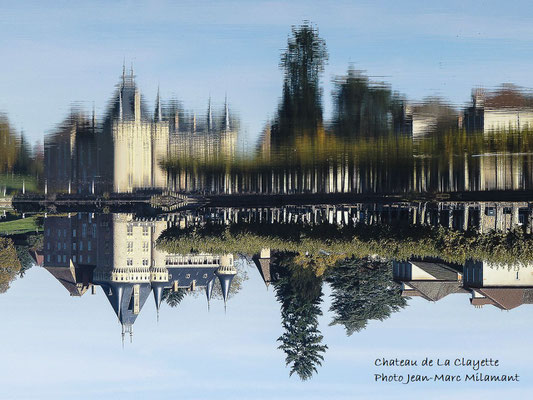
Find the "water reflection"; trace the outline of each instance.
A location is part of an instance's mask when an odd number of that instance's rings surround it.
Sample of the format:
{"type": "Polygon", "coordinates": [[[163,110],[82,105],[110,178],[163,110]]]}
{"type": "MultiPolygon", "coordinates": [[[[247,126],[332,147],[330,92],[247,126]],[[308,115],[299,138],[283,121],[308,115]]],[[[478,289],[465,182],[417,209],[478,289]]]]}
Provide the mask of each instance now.
{"type": "MultiPolygon", "coordinates": [[[[531,208],[528,202],[406,202],[402,203],[364,203],[348,205],[265,207],[201,207],[152,216],[79,212],[61,215],[47,215],[42,224],[41,240],[32,239],[33,246],[23,248],[74,296],[82,296],[100,286],[122,326],[122,336],[133,335],[133,325],[149,297],[153,295],[156,311],[164,304],[175,307],[187,296],[202,292],[208,307],[213,297],[219,297],[225,302],[245,284],[234,260],[248,260],[267,287],[272,289],[280,306],[282,333],[277,340],[290,370],[302,379],[309,379],[323,362],[328,348],[319,326],[324,284],[331,288],[331,324],[343,326],[348,336],[365,329],[370,321],[383,321],[403,309],[414,295],[429,301],[439,301],[450,294],[463,294],[475,306],[491,305],[508,310],[530,303],[533,286],[531,267],[532,263],[531,208]]],[[[19,270],[14,234],[2,239],[3,280],[8,282],[19,270]]]]}
{"type": "Polygon", "coordinates": [[[122,338],[133,337],[133,325],[151,295],[158,313],[163,303],[176,308],[186,296],[205,293],[207,306],[217,297],[226,304],[245,282],[245,271],[239,269],[238,262],[254,265],[265,285],[273,291],[280,308],[282,334],[277,339],[291,373],[304,380],[312,377],[324,360],[328,347],[319,327],[326,284],[331,291],[331,325],[341,325],[349,336],[366,328],[371,321],[383,321],[403,309],[414,295],[433,302],[452,294],[470,295],[472,306],[493,305],[506,311],[532,302],[533,224],[530,191],[533,187],[532,96],[527,90],[508,85],[492,90],[473,89],[472,104],[460,109],[440,97],[414,102],[353,68],[334,79],[334,112],[329,120],[323,114],[323,94],[320,80],[328,57],[326,45],[315,26],[307,23],[293,29],[279,61],[284,76],[279,107],[266,125],[253,151],[239,151],[240,120],[226,98],[219,108],[208,98],[206,114],[186,110],[178,99],[163,100],[158,92],[152,113],[141,95],[133,70],[124,69],[103,117],[77,108],[46,137],[44,151],[38,146],[33,150],[9,125],[6,118],[0,118],[0,185],[4,210],[0,224],[0,292],[6,292],[10,283],[35,263],[45,268],[72,296],[82,296],[100,286],[121,325],[122,338]]]}

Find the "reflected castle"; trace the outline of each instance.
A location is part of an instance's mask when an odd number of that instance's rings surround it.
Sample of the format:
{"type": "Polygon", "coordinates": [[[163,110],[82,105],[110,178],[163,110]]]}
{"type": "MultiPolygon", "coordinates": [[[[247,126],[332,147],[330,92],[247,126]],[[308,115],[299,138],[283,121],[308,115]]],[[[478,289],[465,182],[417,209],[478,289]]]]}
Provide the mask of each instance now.
{"type": "Polygon", "coordinates": [[[44,250],[43,265],[69,292],[73,296],[81,296],[91,287],[100,286],[107,297],[123,328],[123,333],[132,333],[133,324],[150,294],[154,297],[156,308],[158,312],[166,289],[171,291],[204,289],[209,305],[215,282],[219,281],[224,302],[227,301],[232,281],[237,272],[232,254],[219,255],[205,254],[173,254],[158,250],[155,242],[162,231],[168,227],[169,222],[157,219],[149,220],[136,219],[130,214],[104,214],[79,213],[69,216],[54,216],[46,218],[44,226],[44,250]]]}

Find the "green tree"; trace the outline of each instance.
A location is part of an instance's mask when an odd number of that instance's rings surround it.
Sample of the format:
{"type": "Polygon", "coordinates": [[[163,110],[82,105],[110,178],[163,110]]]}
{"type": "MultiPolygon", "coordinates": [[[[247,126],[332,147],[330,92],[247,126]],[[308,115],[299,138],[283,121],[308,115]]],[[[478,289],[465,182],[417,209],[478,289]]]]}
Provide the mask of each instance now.
{"type": "Polygon", "coordinates": [[[333,268],[329,271],[326,280],[331,285],[332,291],[332,303],[330,311],[334,312],[333,320],[330,325],[343,325],[349,336],[366,328],[368,320],[378,320],[382,321],[389,318],[391,314],[405,307],[407,301],[401,295],[399,286],[393,281],[391,263],[367,259],[349,259],[333,268]]]}
{"type": "Polygon", "coordinates": [[[171,307],[176,307],[180,304],[184,297],[188,294],[187,290],[183,288],[179,288],[178,291],[173,291],[169,289],[164,289],[162,297],[162,301],[166,301],[167,304],[171,307]]]}
{"type": "Polygon", "coordinates": [[[278,116],[272,128],[272,138],[274,145],[287,144],[287,140],[293,140],[297,135],[316,134],[317,129],[322,123],[322,110],[320,80],[320,76],[328,59],[328,55],[325,41],[319,37],[318,28],[306,22],[300,26],[293,26],[291,35],[288,40],[287,48],[281,56],[280,66],[284,71],[284,79],[282,100],[278,112],[278,116]]]}
{"type": "Polygon", "coordinates": [[[313,374],[317,372],[317,366],[321,366],[327,346],[322,343],[323,337],[318,328],[318,318],[322,313],[319,306],[322,300],[322,280],[316,277],[310,268],[302,268],[293,264],[293,255],[287,255],[278,257],[275,275],[279,277],[274,284],[277,298],[281,305],[282,326],[285,332],[277,339],[282,344],[278,347],[286,353],[286,365],[290,366],[290,377],[295,373],[303,380],[311,378],[313,374]]]}
{"type": "Polygon", "coordinates": [[[0,114],[0,173],[12,172],[16,160],[17,154],[17,148],[16,137],[6,117],[0,114]]]}
{"type": "Polygon", "coordinates": [[[368,137],[375,137],[385,135],[393,129],[400,130],[403,123],[403,103],[398,94],[394,94],[388,85],[381,83],[373,83],[362,73],[350,67],[346,75],[338,77],[334,80],[335,88],[333,92],[335,110],[333,123],[335,133],[345,138],[368,137]]]}
{"type": "Polygon", "coordinates": [[[0,293],[6,292],[9,288],[10,283],[16,278],[17,274],[21,269],[21,265],[19,260],[17,257],[17,253],[14,245],[12,240],[8,238],[0,237],[0,293]]]}

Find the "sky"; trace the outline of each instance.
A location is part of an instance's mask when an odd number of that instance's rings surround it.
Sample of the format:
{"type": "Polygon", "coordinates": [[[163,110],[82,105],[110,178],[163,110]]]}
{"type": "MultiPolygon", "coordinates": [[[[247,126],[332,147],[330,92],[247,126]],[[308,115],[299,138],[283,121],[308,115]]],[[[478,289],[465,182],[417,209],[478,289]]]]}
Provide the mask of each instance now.
{"type": "Polygon", "coordinates": [[[90,2],[62,1],[49,2],[0,0],[0,111],[6,114],[15,128],[24,131],[33,141],[41,139],[66,117],[72,104],[80,105],[89,111],[95,106],[97,116],[102,116],[120,76],[124,58],[128,67],[132,63],[143,98],[150,107],[154,106],[158,85],[164,100],[176,95],[187,108],[202,112],[206,110],[209,95],[215,105],[222,107],[226,93],[232,110],[241,118],[243,145],[250,145],[255,142],[266,121],[274,115],[281,92],[282,74],[278,67],[279,57],[292,27],[307,19],[317,26],[328,47],[329,59],[323,78],[326,117],[331,111],[332,80],[352,65],[379,81],[386,81],[414,102],[429,96],[442,96],[458,106],[469,101],[472,88],[478,86],[493,87],[507,81],[526,87],[533,87],[531,72],[533,27],[531,21],[533,3],[525,1],[515,1],[510,4],[496,1],[447,1],[441,2],[407,1],[236,1],[94,1],[90,2]]]}
{"type": "MultiPolygon", "coordinates": [[[[384,321],[371,321],[365,330],[348,337],[340,326],[330,326],[330,290],[326,287],[320,326],[327,348],[323,365],[310,381],[302,382],[295,376],[289,378],[282,351],[277,349],[277,339],[281,334],[280,310],[272,289],[267,290],[255,267],[250,266],[242,291],[229,300],[226,315],[221,301],[213,301],[208,313],[204,296],[188,297],[175,309],[162,304],[158,323],[153,298],[149,297],[135,323],[133,342],[121,347],[120,328],[113,310],[99,287],[95,296],[88,292],[81,298],[71,297],[65,288],[43,268],[36,266],[28,270],[24,278],[14,281],[8,292],[0,295],[0,310],[2,354],[0,365],[0,399],[137,399],[173,397],[187,399],[338,399],[373,398],[377,399],[424,398],[438,399],[461,398],[479,399],[524,398],[533,391],[533,369],[527,349],[533,307],[525,305],[506,313],[490,305],[480,309],[471,307],[468,294],[453,294],[433,304],[417,297],[409,300],[406,308],[384,321]],[[374,373],[406,373],[395,368],[381,369],[374,365],[375,359],[382,358],[434,359],[477,358],[493,357],[500,360],[500,367],[493,370],[495,374],[520,374],[520,383],[498,383],[408,384],[374,382],[374,373]]],[[[432,373],[470,373],[469,369],[433,368],[432,373]]],[[[418,368],[409,372],[427,373],[428,369],[418,368]]]]}

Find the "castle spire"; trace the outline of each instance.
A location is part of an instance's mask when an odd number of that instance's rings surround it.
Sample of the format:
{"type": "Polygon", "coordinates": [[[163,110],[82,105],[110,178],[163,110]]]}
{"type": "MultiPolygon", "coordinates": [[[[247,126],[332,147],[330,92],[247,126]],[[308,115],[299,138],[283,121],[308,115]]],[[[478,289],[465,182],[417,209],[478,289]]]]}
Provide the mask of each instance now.
{"type": "Polygon", "coordinates": [[[215,273],[220,281],[225,308],[226,310],[226,305],[232,281],[236,275],[237,271],[233,264],[233,259],[232,255],[227,255],[222,257],[222,261],[220,266],[215,273]]]}
{"type": "Polygon", "coordinates": [[[93,100],[92,111],[92,127],[94,133],[95,127],[95,104],[93,100]]]}
{"type": "Polygon", "coordinates": [[[122,80],[122,87],[124,87],[125,83],[126,76],[125,63],[125,58],[124,56],[123,63],[122,80]]]}
{"type": "Polygon", "coordinates": [[[230,129],[229,110],[227,96],[227,92],[225,95],[225,120],[224,129],[227,131],[231,130],[230,129]]]}
{"type": "Polygon", "coordinates": [[[212,278],[208,283],[206,287],[206,294],[208,305],[208,312],[210,308],[210,301],[212,294],[214,286],[215,278],[212,278]]]}
{"type": "Polygon", "coordinates": [[[120,88],[119,91],[119,118],[122,122],[123,118],[123,103],[122,99],[123,95],[123,88],[120,88]]]}
{"type": "Polygon", "coordinates": [[[213,128],[212,121],[212,117],[211,100],[211,96],[209,96],[208,105],[208,122],[207,120],[208,126],[208,131],[211,131],[213,128]]]}
{"type": "Polygon", "coordinates": [[[160,98],[160,93],[159,84],[158,86],[156,102],[155,116],[156,122],[161,122],[162,120],[162,114],[160,98]]]}
{"type": "Polygon", "coordinates": [[[158,317],[159,319],[159,314],[160,304],[162,303],[163,293],[163,284],[159,283],[153,287],[153,293],[158,317]]]}

